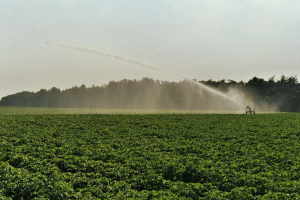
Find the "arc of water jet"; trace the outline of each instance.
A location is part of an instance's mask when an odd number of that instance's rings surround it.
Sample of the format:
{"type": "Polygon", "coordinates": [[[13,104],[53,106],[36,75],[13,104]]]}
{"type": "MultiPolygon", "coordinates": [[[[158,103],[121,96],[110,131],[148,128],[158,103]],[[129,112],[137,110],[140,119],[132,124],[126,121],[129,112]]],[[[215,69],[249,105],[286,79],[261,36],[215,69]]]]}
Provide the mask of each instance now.
{"type": "Polygon", "coordinates": [[[105,56],[114,58],[128,62],[140,65],[151,69],[173,74],[177,76],[185,79],[199,86],[200,86],[206,90],[218,95],[240,105],[240,106],[247,106],[243,104],[218,91],[211,88],[201,83],[188,78],[180,74],[174,72],[168,71],[155,67],[151,66],[135,61],[127,59],[117,56],[111,54],[105,53],[98,51],[85,48],[76,47],[70,46],[63,44],[47,41],[44,43],[57,45],[59,46],[80,51],[85,51],[105,56]]]}

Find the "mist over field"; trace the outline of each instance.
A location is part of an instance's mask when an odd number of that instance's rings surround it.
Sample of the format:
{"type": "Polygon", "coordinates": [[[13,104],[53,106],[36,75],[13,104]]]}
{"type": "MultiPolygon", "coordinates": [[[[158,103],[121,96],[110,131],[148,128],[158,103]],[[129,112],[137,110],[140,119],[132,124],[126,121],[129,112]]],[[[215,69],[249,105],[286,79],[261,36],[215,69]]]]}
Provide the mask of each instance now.
{"type": "Polygon", "coordinates": [[[110,81],[107,85],[87,87],[85,85],[77,86],[64,90],[54,87],[48,90],[42,89],[37,92],[21,92],[1,98],[0,106],[42,107],[59,108],[79,108],[102,109],[137,109],[160,110],[195,110],[223,112],[227,111],[243,113],[248,105],[253,110],[261,112],[273,112],[277,111],[292,112],[298,112],[300,101],[299,84],[296,77],[283,77],[276,82],[272,77],[268,81],[255,77],[246,83],[233,81],[227,82],[223,80],[219,81],[207,81],[185,80],[178,82],[161,81],[148,78],[144,78],[141,80],[132,80],[110,81]]]}

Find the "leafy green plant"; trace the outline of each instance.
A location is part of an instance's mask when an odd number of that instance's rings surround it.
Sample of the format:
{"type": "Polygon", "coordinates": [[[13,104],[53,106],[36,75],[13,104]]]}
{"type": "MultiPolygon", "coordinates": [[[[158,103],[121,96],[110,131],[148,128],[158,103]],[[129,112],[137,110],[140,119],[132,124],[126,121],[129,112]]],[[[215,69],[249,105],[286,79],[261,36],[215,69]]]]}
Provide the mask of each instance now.
{"type": "Polygon", "coordinates": [[[0,115],[0,199],[100,199],[117,198],[168,199],[172,198],[209,199],[299,199],[300,186],[299,182],[300,160],[299,127],[300,121],[299,114],[264,114],[252,116],[240,115],[221,115],[213,114],[191,115],[166,114],[154,115],[0,115]]]}

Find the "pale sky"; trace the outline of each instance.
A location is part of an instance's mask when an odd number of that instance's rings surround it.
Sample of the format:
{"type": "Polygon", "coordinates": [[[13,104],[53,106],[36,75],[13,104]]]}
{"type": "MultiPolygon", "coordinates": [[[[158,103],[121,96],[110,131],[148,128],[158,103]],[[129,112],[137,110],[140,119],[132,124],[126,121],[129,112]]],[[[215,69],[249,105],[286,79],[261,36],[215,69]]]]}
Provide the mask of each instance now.
{"type": "Polygon", "coordinates": [[[247,81],[255,76],[266,79],[275,75],[275,79],[280,79],[281,75],[290,76],[299,75],[300,69],[300,0],[150,0],[52,0],[0,0],[0,83],[1,87],[0,98],[7,95],[23,91],[37,91],[42,88],[49,89],[54,86],[63,89],[84,84],[87,86],[107,84],[111,79],[117,81],[125,78],[130,79],[146,77],[157,79],[176,80],[182,79],[169,72],[179,73],[191,79],[204,80],[212,79],[217,81],[223,79],[232,79],[236,81],[247,81]],[[162,69],[167,72],[160,72],[152,70],[127,62],[87,52],[83,52],[45,43],[46,41],[99,51],[139,62],[162,69]]]}

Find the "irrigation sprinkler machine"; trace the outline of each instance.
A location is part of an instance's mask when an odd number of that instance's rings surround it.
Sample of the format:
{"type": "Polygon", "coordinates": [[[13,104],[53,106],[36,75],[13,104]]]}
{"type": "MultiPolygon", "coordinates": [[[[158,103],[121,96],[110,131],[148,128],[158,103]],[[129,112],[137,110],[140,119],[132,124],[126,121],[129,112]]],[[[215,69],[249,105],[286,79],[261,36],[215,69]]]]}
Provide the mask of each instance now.
{"type": "Polygon", "coordinates": [[[255,114],[255,111],[252,111],[250,107],[248,105],[246,108],[246,114],[255,114]]]}

